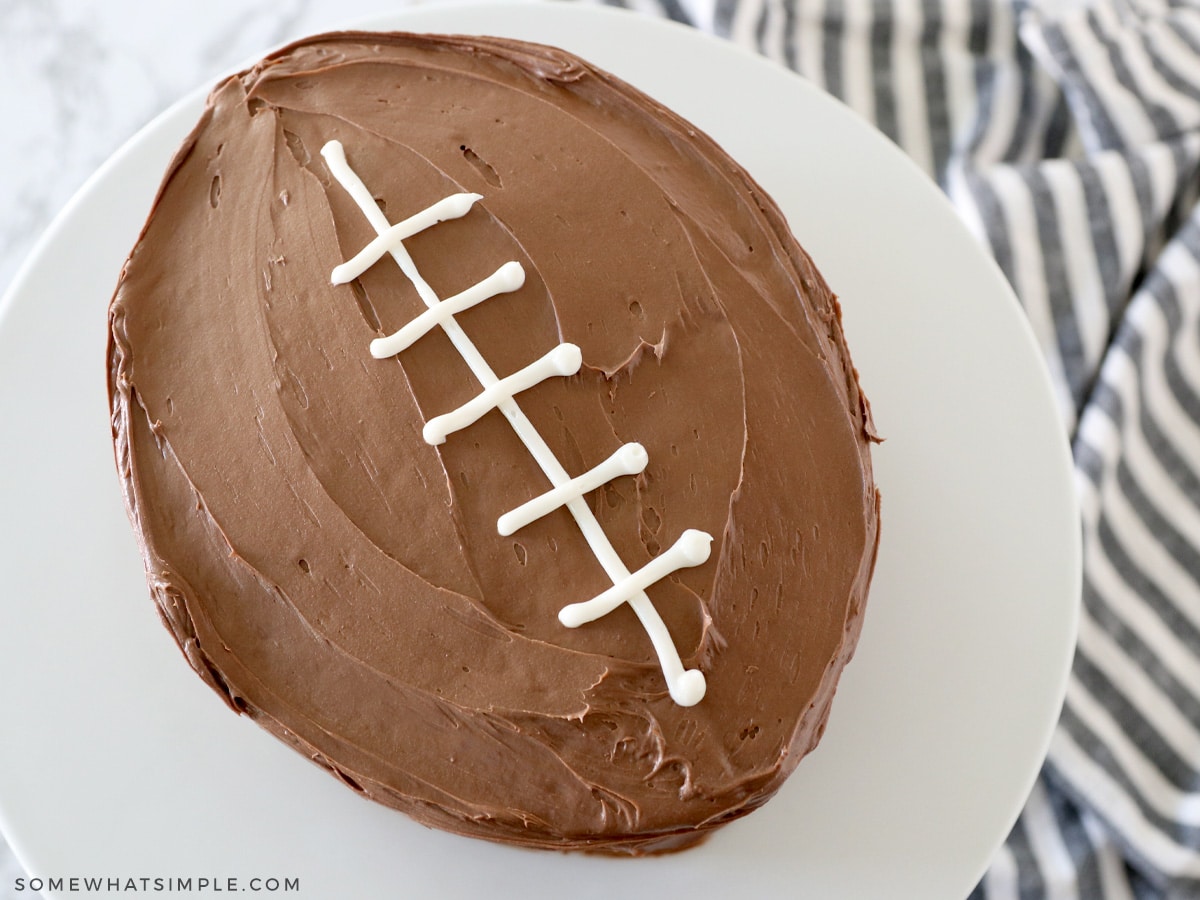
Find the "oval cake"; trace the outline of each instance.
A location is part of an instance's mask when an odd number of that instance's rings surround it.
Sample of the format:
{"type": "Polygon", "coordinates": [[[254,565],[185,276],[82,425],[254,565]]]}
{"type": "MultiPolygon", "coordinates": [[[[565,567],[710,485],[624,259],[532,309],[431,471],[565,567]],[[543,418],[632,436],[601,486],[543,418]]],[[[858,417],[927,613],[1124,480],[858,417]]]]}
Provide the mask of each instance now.
{"type": "Polygon", "coordinates": [[[229,704],[366,796],[447,831],[532,847],[646,853],[682,848],[767,801],[821,736],[839,676],[857,641],[877,546],[878,498],[870,467],[871,417],[844,341],[836,299],[761,187],[705,134],[629,85],[560,49],[500,38],[340,32],[299,41],[215,88],[200,122],[175,157],[110,303],[109,381],[116,460],[155,604],[190,665],[229,704]]]}

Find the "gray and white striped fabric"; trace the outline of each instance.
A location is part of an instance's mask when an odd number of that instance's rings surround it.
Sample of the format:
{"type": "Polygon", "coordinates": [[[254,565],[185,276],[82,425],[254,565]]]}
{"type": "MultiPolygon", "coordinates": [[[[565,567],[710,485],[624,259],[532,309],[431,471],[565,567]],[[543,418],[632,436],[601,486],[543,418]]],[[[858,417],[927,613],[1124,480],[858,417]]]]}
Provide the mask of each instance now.
{"type": "Polygon", "coordinates": [[[626,0],[630,5],[729,37],[798,71],[875,123],[935,179],[998,262],[1024,305],[1053,377],[1064,428],[1072,435],[1084,541],[1084,606],[1076,662],[1049,759],[1017,825],[973,895],[982,898],[1121,898],[1200,897],[1200,204],[1200,0],[754,0],[626,0]]]}

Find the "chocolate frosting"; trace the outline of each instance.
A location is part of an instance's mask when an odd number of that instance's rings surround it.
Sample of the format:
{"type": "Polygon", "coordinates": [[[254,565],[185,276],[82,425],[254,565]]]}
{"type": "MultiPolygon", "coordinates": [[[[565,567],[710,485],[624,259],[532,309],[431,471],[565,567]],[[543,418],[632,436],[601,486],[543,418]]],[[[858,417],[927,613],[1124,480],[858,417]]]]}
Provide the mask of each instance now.
{"type": "Polygon", "coordinates": [[[110,304],[109,387],[118,467],[157,608],[194,670],[230,704],[361,792],[441,829],[529,846],[645,853],[682,847],[765,802],[821,736],[839,674],[856,644],[877,542],[878,502],[869,460],[871,417],[843,340],[838,303],[768,196],[708,137],[629,85],[559,49],[494,38],[341,32],[297,42],[214,89],[200,123],[176,155],[110,304]],[[561,626],[556,611],[611,586],[566,509],[501,538],[495,519],[551,486],[500,413],[493,412],[436,448],[421,440],[422,423],[471,399],[481,388],[440,330],[391,359],[371,359],[367,345],[425,309],[410,283],[387,257],[349,285],[331,286],[330,272],[375,236],[317,152],[335,138],[392,223],[460,190],[484,195],[466,217],[436,225],[405,242],[426,280],[445,298],[517,259],[527,282],[456,317],[497,374],[516,371],[564,340],[583,349],[581,373],[540,383],[517,401],[571,475],[590,469],[628,440],[643,443],[651,461],[642,475],[617,478],[587,500],[629,570],[643,566],[689,527],[714,535],[712,557],[647,589],[686,663],[706,673],[707,697],[689,709],[671,701],[647,635],[628,606],[574,630],[561,626]]]}

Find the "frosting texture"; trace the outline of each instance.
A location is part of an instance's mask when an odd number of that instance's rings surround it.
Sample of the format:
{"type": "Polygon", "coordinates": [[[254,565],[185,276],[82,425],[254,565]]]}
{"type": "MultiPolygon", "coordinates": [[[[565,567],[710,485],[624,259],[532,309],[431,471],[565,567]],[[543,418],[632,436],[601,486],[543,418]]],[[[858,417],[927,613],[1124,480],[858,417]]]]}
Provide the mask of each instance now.
{"type": "Polygon", "coordinates": [[[444,830],[529,846],[639,853],[677,849],[765,802],[821,736],[838,677],[857,640],[878,537],[878,498],[869,467],[873,425],[844,341],[837,301],[769,198],[711,139],[630,86],[561,50],[504,39],[342,32],[301,40],[215,88],[201,121],[173,160],[146,225],[123,270],[110,310],[109,381],[117,464],[157,609],[195,671],[230,704],[364,794],[444,830]],[[646,587],[687,666],[704,672],[708,694],[692,708],[672,703],[650,641],[629,607],[567,629],[557,611],[613,587],[565,508],[557,507],[504,536],[496,520],[553,487],[496,409],[432,447],[421,435],[425,423],[473,401],[481,386],[437,326],[390,358],[369,351],[426,311],[415,289],[390,262],[329,274],[378,237],[318,154],[339,140],[388,221],[399,223],[448,196],[467,197],[438,224],[404,238],[404,247],[441,298],[451,298],[517,260],[523,282],[455,313],[455,319],[499,375],[518,372],[561,343],[580,348],[578,373],[537,382],[521,394],[521,408],[571,476],[583,476],[635,441],[647,460],[583,496],[626,567],[640,571],[691,528],[713,536],[709,558],[646,587]]]}

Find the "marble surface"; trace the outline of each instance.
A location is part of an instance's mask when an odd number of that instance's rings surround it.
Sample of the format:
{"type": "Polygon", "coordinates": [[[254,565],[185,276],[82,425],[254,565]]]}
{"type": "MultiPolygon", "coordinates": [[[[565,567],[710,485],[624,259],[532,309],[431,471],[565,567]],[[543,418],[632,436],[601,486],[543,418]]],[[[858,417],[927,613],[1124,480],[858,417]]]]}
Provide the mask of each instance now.
{"type": "Polygon", "coordinates": [[[44,229],[91,173],[134,132],[188,91],[257,56],[267,48],[303,34],[350,25],[360,18],[396,10],[403,0],[181,0],[153,5],[124,0],[0,0],[0,54],[6,70],[0,82],[0,107],[6,127],[0,131],[0,284],[7,287],[44,229]]]}

